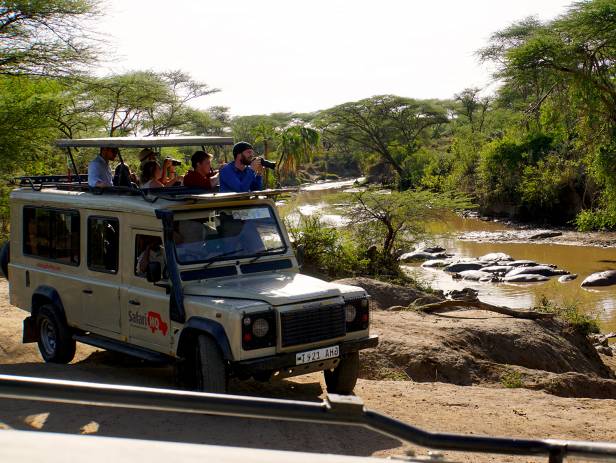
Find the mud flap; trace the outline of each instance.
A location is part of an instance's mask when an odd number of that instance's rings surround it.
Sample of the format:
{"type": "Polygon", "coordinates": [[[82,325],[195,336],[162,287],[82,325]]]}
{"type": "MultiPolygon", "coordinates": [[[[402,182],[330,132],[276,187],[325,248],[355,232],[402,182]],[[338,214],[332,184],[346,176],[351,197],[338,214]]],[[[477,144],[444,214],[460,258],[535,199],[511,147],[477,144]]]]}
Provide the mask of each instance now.
{"type": "Polygon", "coordinates": [[[33,318],[31,316],[24,319],[23,324],[23,343],[32,343],[38,341],[38,333],[36,328],[36,324],[33,318]]]}

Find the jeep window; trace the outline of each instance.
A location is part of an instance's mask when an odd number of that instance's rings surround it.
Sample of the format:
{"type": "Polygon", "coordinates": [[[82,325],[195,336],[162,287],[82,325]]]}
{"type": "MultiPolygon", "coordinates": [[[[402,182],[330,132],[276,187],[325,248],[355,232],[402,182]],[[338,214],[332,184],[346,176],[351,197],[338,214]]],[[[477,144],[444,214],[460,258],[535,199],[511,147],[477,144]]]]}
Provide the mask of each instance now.
{"type": "Polygon", "coordinates": [[[23,254],[51,260],[64,264],[78,266],[80,261],[80,223],[78,211],[25,206],[23,210],[23,229],[24,233],[23,246],[23,254]]]}
{"type": "Polygon", "coordinates": [[[118,269],[119,243],[119,222],[117,218],[99,217],[88,217],[88,268],[93,271],[109,273],[117,273],[118,269]]]}
{"type": "Polygon", "coordinates": [[[164,248],[162,246],[162,242],[161,237],[150,235],[137,234],[135,240],[135,275],[141,277],[145,277],[148,263],[153,262],[159,262],[161,266],[161,270],[165,270],[164,248]]]}
{"type": "Polygon", "coordinates": [[[176,246],[176,256],[179,264],[188,264],[247,257],[279,254],[287,250],[274,213],[269,206],[253,206],[251,207],[234,207],[211,209],[203,212],[197,217],[191,216],[185,219],[179,218],[174,223],[174,239],[176,246]]]}

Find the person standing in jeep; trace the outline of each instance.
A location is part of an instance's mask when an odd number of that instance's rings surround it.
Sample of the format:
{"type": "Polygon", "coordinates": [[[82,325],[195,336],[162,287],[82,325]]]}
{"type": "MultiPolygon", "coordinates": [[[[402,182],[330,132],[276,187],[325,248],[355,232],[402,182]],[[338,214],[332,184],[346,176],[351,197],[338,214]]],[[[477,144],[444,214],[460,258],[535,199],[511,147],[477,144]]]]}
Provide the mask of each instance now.
{"type": "Polygon", "coordinates": [[[255,158],[252,145],[246,142],[239,142],[234,145],[233,150],[234,161],[230,162],[220,169],[220,192],[234,192],[238,193],[243,192],[259,191],[263,189],[263,182],[262,175],[264,170],[259,159],[255,158]]]}
{"type": "Polygon", "coordinates": [[[88,164],[88,185],[91,187],[109,187],[113,186],[113,176],[108,162],[115,160],[119,153],[119,149],[110,147],[102,147],[98,156],[88,164]]]}

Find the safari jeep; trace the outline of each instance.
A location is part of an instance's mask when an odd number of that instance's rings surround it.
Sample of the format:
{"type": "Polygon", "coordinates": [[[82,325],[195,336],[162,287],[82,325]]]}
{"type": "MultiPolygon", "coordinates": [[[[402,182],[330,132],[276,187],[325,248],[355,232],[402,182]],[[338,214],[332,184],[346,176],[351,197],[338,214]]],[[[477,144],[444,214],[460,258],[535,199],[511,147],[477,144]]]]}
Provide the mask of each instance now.
{"type": "MultiPolygon", "coordinates": [[[[83,176],[67,178],[27,178],[10,195],[11,225],[10,258],[4,253],[8,269],[11,303],[31,313],[24,321],[23,342],[37,342],[45,362],[68,363],[75,357],[76,341],[158,362],[174,362],[183,384],[202,391],[225,392],[229,376],[267,380],[323,370],[328,392],[351,393],[358,377],[359,350],[376,346],[379,338],[369,335],[369,299],[363,288],[329,283],[301,274],[289,238],[271,197],[281,191],[273,190],[254,193],[197,193],[179,187],[145,191],[135,188],[107,188],[92,192],[83,182],[83,176]]],[[[207,137],[175,138],[150,137],[137,139],[120,137],[112,139],[63,140],[58,144],[71,147],[95,146],[142,147],[211,144],[207,137]]]]}

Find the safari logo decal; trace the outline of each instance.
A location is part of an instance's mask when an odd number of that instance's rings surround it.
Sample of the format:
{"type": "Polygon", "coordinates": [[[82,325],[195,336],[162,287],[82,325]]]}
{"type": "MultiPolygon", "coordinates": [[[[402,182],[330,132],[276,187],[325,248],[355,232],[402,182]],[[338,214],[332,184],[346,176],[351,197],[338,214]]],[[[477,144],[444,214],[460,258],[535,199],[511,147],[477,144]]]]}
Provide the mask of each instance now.
{"type": "Polygon", "coordinates": [[[158,331],[160,331],[164,337],[168,331],[168,324],[164,322],[159,312],[149,311],[146,316],[142,313],[129,311],[128,313],[129,323],[134,326],[139,328],[148,329],[154,334],[158,331]]]}

